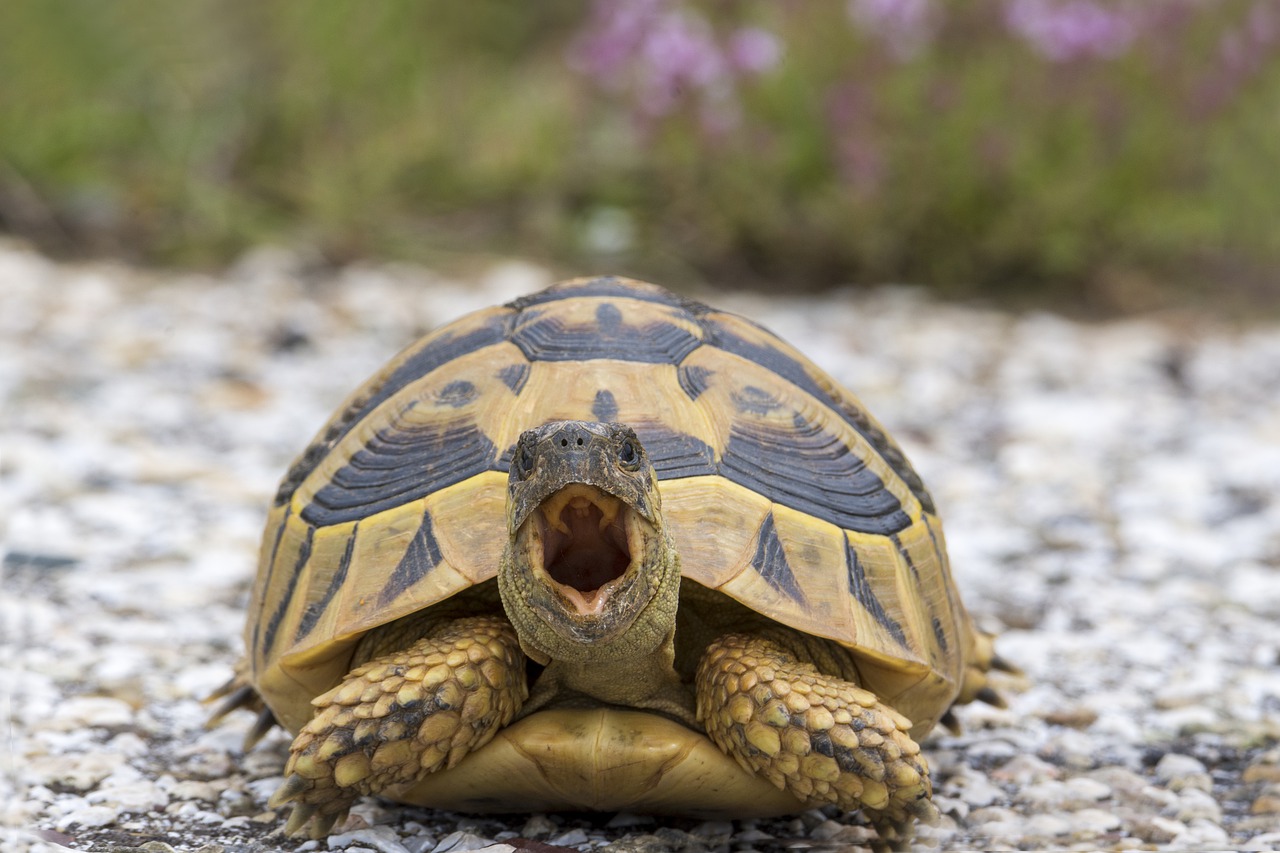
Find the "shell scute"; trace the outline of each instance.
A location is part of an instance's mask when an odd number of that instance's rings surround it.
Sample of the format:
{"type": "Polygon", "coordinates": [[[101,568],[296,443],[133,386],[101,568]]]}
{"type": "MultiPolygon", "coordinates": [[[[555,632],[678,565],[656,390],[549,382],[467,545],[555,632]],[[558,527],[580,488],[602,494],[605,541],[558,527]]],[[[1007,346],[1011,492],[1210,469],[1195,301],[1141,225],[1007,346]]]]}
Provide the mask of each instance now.
{"type": "Polygon", "coordinates": [[[405,349],[372,378],[350,396],[292,465],[280,484],[275,500],[277,506],[288,502],[299,485],[310,476],[338,442],[353,428],[384,402],[424,375],[467,354],[483,349],[504,339],[511,309],[504,307],[478,312],[429,334],[405,349]]]}
{"type": "Polygon", "coordinates": [[[649,304],[641,311],[623,309],[632,299],[584,296],[554,312],[535,308],[521,313],[511,329],[510,339],[530,361],[587,361],[597,359],[611,359],[663,364],[677,364],[702,342],[701,328],[680,308],[649,304]]]}

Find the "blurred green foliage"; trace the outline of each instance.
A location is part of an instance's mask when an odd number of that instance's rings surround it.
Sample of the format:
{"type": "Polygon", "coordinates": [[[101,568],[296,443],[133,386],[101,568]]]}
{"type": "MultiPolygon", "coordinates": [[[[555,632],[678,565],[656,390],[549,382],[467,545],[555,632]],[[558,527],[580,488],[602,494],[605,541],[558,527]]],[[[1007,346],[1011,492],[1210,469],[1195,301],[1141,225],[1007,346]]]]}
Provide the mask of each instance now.
{"type": "Polygon", "coordinates": [[[575,272],[620,271],[678,281],[821,287],[848,282],[912,281],[958,295],[1065,298],[1101,309],[1144,308],[1229,290],[1238,301],[1280,303],[1280,61],[1259,41],[1244,72],[1223,60],[1223,41],[1249,24],[1250,3],[1190,4],[1119,56],[1052,62],[1003,29],[1000,3],[945,4],[924,44],[908,51],[851,20],[844,4],[737,2],[696,7],[714,34],[749,25],[776,37],[782,57],[760,74],[733,76],[718,92],[721,122],[709,122],[698,92],[680,90],[673,105],[659,112],[637,105],[633,67],[622,64],[613,83],[576,67],[571,58],[606,11],[579,2],[209,2],[14,0],[0,5],[0,226],[56,252],[112,253],[147,262],[214,265],[264,241],[307,245],[337,263],[371,255],[447,263],[479,252],[528,254],[575,272]]]}

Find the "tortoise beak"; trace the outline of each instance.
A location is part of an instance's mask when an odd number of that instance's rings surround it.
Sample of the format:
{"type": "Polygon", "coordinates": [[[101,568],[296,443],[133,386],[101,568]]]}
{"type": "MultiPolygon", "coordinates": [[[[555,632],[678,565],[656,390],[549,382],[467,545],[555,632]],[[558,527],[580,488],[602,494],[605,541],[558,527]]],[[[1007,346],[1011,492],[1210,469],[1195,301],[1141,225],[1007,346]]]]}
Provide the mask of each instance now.
{"type": "Polygon", "coordinates": [[[540,553],[535,545],[530,555],[535,573],[551,586],[570,612],[585,617],[600,616],[612,594],[641,563],[644,550],[643,519],[622,500],[593,486],[573,483],[548,497],[525,523],[536,528],[540,553]]]}

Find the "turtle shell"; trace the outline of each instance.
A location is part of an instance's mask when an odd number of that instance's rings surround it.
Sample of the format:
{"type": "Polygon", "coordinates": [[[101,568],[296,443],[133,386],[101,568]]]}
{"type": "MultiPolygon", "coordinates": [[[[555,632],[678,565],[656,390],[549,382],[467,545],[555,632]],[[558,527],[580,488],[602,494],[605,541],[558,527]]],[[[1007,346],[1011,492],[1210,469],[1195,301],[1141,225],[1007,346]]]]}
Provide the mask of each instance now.
{"type": "Polygon", "coordinates": [[[275,498],[266,528],[246,636],[254,685],[281,722],[295,732],[312,716],[309,701],[345,676],[353,647],[364,633],[494,577],[506,542],[505,511],[507,473],[513,446],[523,430],[554,420],[620,421],[634,427],[658,473],[667,528],[680,555],[685,576],[794,629],[835,640],[854,653],[864,684],[915,722],[914,735],[922,736],[955,699],[976,634],[952,584],[941,528],[930,495],[901,451],[858,400],[786,343],[755,323],[640,282],[617,278],[575,279],[500,307],[479,311],[440,328],[407,348],[349,399],[290,468],[275,498]]]}

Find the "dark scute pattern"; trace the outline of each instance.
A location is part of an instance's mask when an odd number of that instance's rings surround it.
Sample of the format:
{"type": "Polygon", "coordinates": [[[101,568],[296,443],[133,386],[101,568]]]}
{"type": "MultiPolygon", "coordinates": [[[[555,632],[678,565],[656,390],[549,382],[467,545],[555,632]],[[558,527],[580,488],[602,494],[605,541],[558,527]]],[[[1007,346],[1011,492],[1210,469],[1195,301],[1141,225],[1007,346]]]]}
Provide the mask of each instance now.
{"type": "Polygon", "coordinates": [[[367,394],[351,404],[304,453],[288,471],[276,494],[275,505],[287,503],[303,480],[314,470],[337,442],[348,433],[352,426],[383,402],[409,384],[447,362],[503,340],[505,336],[509,316],[499,315],[491,318],[482,326],[462,335],[444,334],[414,353],[381,384],[368,390],[367,394]]]}
{"type": "Polygon", "coordinates": [[[936,616],[932,618],[932,625],[933,633],[939,647],[944,654],[948,651],[949,646],[944,628],[940,620],[936,616]]]}
{"type": "Polygon", "coordinates": [[[294,598],[299,578],[303,570],[310,558],[315,531],[314,527],[308,527],[304,541],[300,549],[299,554],[289,578],[287,587],[276,608],[267,622],[263,637],[263,642],[259,649],[265,653],[269,653],[274,647],[276,636],[285,613],[294,598]]]}
{"type": "MultiPolygon", "coordinates": [[[[811,731],[809,736],[812,750],[816,753],[831,758],[835,758],[835,746],[829,734],[825,731],[811,731]]],[[[797,720],[792,724],[807,728],[808,724],[807,718],[803,717],[799,720],[797,720]]]]}
{"type": "Polygon", "coordinates": [[[611,276],[604,276],[568,286],[563,286],[525,296],[508,303],[507,307],[520,310],[533,306],[569,298],[590,297],[619,297],[679,307],[686,307],[688,300],[663,290],[636,290],[611,276]]]}
{"type": "Polygon", "coordinates": [[[378,607],[384,607],[393,601],[415,583],[424,577],[442,561],[442,553],[434,532],[430,511],[424,513],[422,522],[409,547],[378,596],[378,607]]]}
{"type": "Polygon", "coordinates": [[[895,533],[890,538],[899,554],[907,565],[914,581],[918,586],[921,582],[919,571],[912,558],[910,552],[903,544],[900,537],[895,533]]]}
{"type": "Polygon", "coordinates": [[[757,548],[752,560],[752,565],[756,572],[776,590],[785,594],[796,602],[804,603],[804,595],[787,560],[785,552],[777,534],[772,512],[765,519],[760,531],[757,542],[757,548]]]}
{"type": "Polygon", "coordinates": [[[676,364],[700,344],[700,340],[684,329],[666,322],[651,322],[635,327],[624,323],[582,326],[567,325],[557,316],[539,316],[516,325],[510,339],[530,361],[572,361],[598,359],[612,359],[649,363],[676,364]]]}
{"type": "Polygon", "coordinates": [[[599,305],[595,311],[596,320],[602,334],[607,335],[616,334],[618,329],[623,325],[623,315],[616,305],[607,302],[599,305]]]}
{"type": "Polygon", "coordinates": [[[478,393],[474,384],[465,380],[456,380],[449,383],[439,392],[438,399],[441,404],[448,405],[454,408],[461,408],[475,399],[478,393]]]}
{"type": "Polygon", "coordinates": [[[513,393],[518,395],[527,381],[530,373],[530,366],[526,363],[508,365],[500,369],[497,374],[498,378],[508,386],[513,393]]]}
{"type": "Polygon", "coordinates": [[[492,468],[496,454],[494,444],[470,421],[382,429],[335,474],[331,481],[318,491],[300,516],[309,523],[322,526],[356,520],[418,499],[492,468]]]}
{"type": "Polygon", "coordinates": [[[678,383],[690,400],[695,400],[706,390],[708,378],[713,374],[713,370],[700,366],[695,365],[687,367],[683,366],[678,368],[677,373],[678,383]]]}
{"type": "Polygon", "coordinates": [[[613,394],[606,389],[601,389],[596,393],[592,407],[593,417],[600,422],[612,422],[616,420],[618,412],[618,406],[613,394]]]}
{"type": "MultiPolygon", "coordinates": [[[[801,363],[780,350],[769,345],[751,342],[734,334],[712,318],[703,318],[702,322],[707,334],[707,341],[726,351],[753,362],[785,378],[835,411],[867,441],[902,479],[927,511],[935,512],[933,501],[919,476],[899,448],[880,430],[871,423],[864,412],[851,404],[836,401],[810,376],[801,363]]],[[[773,337],[772,333],[755,323],[750,323],[773,337]]]]}
{"type": "Polygon", "coordinates": [[[851,425],[869,441],[886,462],[903,480],[926,512],[936,513],[936,508],[931,495],[920,477],[899,447],[867,417],[866,412],[848,403],[838,403],[832,402],[833,407],[851,425]]]}
{"type": "Polygon", "coordinates": [[[867,579],[856,552],[846,536],[845,541],[845,555],[850,593],[899,644],[906,648],[907,642],[903,628],[887,614],[867,579]]]}
{"type": "Polygon", "coordinates": [[[320,616],[327,609],[336,593],[345,583],[352,559],[359,524],[352,527],[338,567],[321,597],[307,606],[295,635],[295,641],[300,640],[311,632],[320,616]]]}
{"type": "Polygon", "coordinates": [[[738,412],[765,415],[782,405],[771,395],[762,389],[752,386],[745,386],[732,392],[731,398],[738,412]]]}
{"type": "Polygon", "coordinates": [[[841,527],[865,533],[889,535],[912,524],[898,500],[875,474],[836,436],[801,419],[794,430],[778,429],[756,421],[738,421],[731,427],[728,445],[721,463],[721,472],[727,477],[777,503],[812,515],[841,527]]]}
{"type": "Polygon", "coordinates": [[[697,437],[672,430],[657,424],[633,424],[636,432],[660,480],[717,474],[713,449],[697,437]]]}
{"type": "MultiPolygon", "coordinates": [[[[262,590],[270,590],[278,553],[284,532],[287,528],[292,515],[292,508],[288,507],[285,511],[275,532],[273,543],[268,562],[265,564],[266,576],[262,583],[262,590]]],[[[265,593],[260,604],[259,612],[255,614],[252,644],[256,662],[256,656],[264,651],[264,647],[260,645],[261,631],[263,622],[261,608],[266,606],[265,593]]]]}

